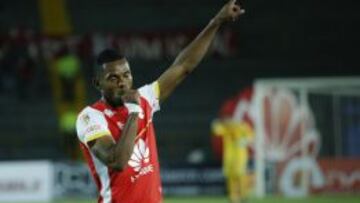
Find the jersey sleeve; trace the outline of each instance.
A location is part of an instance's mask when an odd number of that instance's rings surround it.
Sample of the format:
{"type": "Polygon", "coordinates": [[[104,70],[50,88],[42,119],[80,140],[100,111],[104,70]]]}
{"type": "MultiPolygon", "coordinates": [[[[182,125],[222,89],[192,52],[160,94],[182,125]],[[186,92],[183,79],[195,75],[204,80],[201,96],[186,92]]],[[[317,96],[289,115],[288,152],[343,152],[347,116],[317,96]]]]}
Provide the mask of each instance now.
{"type": "Polygon", "coordinates": [[[151,106],[152,110],[152,113],[154,113],[160,110],[160,105],[159,101],[160,91],[159,85],[157,81],[154,82],[146,85],[138,89],[139,92],[142,97],[146,99],[151,106]]]}
{"type": "Polygon", "coordinates": [[[80,113],[77,119],[76,124],[76,128],[78,137],[80,141],[86,145],[89,142],[99,138],[103,136],[107,136],[111,135],[107,122],[104,116],[101,112],[90,107],[87,107],[80,113]]]}

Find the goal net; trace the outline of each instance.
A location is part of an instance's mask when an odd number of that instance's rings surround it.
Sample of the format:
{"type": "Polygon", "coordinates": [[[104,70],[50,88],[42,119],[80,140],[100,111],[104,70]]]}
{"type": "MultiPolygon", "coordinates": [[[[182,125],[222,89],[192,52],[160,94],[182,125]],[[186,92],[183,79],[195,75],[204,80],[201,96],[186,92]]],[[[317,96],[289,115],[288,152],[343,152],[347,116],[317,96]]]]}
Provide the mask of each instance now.
{"type": "MultiPolygon", "coordinates": [[[[279,194],[287,196],[298,197],[306,196],[310,194],[339,189],[343,183],[336,182],[334,174],[327,171],[339,171],[350,175],[352,169],[344,169],[344,165],[349,164],[342,159],[351,157],[359,154],[359,150],[355,145],[357,141],[356,137],[360,131],[356,130],[360,124],[360,78],[354,77],[347,77],[343,78],[309,78],[287,79],[260,79],[255,82],[251,109],[256,134],[254,143],[255,155],[255,193],[259,198],[269,194],[279,194]],[[336,159],[337,163],[332,161],[336,159]]],[[[354,182],[349,181],[345,184],[355,187],[354,182]]]]}

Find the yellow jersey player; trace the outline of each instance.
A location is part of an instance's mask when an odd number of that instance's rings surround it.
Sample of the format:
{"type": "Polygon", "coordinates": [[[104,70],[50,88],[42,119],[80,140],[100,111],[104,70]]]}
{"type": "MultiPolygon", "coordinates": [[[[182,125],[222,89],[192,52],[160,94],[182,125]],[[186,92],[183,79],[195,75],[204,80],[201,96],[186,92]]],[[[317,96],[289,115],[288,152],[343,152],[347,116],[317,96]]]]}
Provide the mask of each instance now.
{"type": "Polygon", "coordinates": [[[243,202],[247,201],[250,186],[247,174],[248,152],[248,143],[252,140],[254,133],[252,127],[246,122],[242,122],[236,121],[229,117],[213,121],[212,126],[212,131],[215,136],[221,136],[223,139],[223,170],[227,183],[227,187],[229,198],[231,203],[236,203],[243,202]]]}

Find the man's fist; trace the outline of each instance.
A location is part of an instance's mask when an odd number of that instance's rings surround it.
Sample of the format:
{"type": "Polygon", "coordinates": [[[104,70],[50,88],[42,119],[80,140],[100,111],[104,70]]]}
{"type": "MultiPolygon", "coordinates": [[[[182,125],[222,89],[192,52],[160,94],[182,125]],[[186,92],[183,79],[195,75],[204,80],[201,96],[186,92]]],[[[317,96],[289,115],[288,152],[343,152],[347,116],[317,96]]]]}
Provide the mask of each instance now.
{"type": "Polygon", "coordinates": [[[236,4],[236,0],[229,0],[222,8],[217,14],[214,19],[217,22],[224,23],[222,22],[229,21],[235,21],[241,14],[245,13],[245,10],[241,8],[242,7],[236,4]]]}
{"type": "Polygon", "coordinates": [[[140,96],[137,90],[129,90],[127,91],[121,96],[123,103],[129,103],[140,104],[140,96]]]}

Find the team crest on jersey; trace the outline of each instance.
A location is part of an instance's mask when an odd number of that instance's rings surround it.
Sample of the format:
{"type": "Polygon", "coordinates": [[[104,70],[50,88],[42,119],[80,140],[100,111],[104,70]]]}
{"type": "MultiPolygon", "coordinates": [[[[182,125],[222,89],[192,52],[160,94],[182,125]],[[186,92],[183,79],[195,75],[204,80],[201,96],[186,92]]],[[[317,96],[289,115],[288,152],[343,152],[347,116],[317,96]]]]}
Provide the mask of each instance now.
{"type": "Polygon", "coordinates": [[[128,165],[133,168],[133,169],[137,174],[133,176],[131,176],[131,182],[135,182],[136,180],[142,176],[146,175],[153,172],[154,168],[152,164],[150,164],[150,151],[143,139],[139,139],[137,143],[135,144],[134,149],[129,161],[128,160],[128,165]]]}
{"type": "Polygon", "coordinates": [[[81,120],[85,123],[83,124],[88,125],[90,121],[90,118],[88,114],[84,114],[81,118],[81,120]]]}

